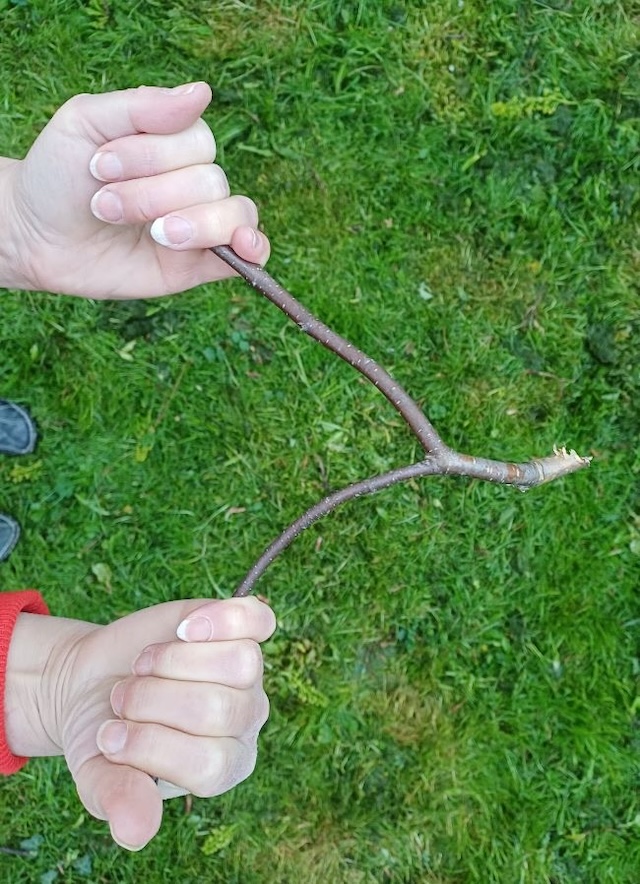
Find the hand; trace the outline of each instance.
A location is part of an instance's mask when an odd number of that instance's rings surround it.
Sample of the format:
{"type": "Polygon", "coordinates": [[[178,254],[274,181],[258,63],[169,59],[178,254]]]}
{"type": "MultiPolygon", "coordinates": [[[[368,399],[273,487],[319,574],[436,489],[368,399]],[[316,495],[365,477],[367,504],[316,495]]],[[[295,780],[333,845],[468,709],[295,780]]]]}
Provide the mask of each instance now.
{"type": "Polygon", "coordinates": [[[63,754],[84,805],[96,818],[108,820],[114,840],[123,847],[138,851],[157,833],[162,817],[162,791],[152,776],[176,785],[165,789],[165,795],[189,792],[202,797],[218,796],[248,777],[255,767],[258,732],[268,717],[268,701],[262,687],[262,658],[258,643],[267,639],[276,627],[272,609],[254,598],[215,601],[174,601],[142,610],[105,626],[52,617],[21,614],[11,642],[5,697],[7,739],[13,751],[21,756],[63,754]],[[177,624],[184,639],[175,639],[177,624]]]}
{"type": "Polygon", "coordinates": [[[1,201],[10,238],[13,269],[8,287],[34,289],[99,298],[144,298],[178,292],[234,273],[207,248],[228,243],[245,259],[264,264],[270,251],[267,238],[257,230],[258,216],[254,203],[245,196],[231,195],[224,171],[213,163],[216,143],[208,125],[199,117],[211,99],[211,91],[204,82],[169,89],[146,87],[95,95],[77,95],[60,108],[39,136],[23,161],[5,161],[0,170],[1,201]],[[150,236],[151,222],[157,241],[150,236]]]}

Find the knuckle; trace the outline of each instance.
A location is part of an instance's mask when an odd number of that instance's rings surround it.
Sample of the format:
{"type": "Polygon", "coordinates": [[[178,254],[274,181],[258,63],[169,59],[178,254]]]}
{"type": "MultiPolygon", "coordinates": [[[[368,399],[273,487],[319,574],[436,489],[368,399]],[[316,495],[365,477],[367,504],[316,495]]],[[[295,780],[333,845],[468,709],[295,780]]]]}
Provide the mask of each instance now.
{"type": "Polygon", "coordinates": [[[268,719],[270,712],[270,703],[267,694],[261,689],[256,705],[256,711],[254,728],[257,732],[264,726],[268,719]]]}
{"type": "Polygon", "coordinates": [[[86,108],[87,102],[92,97],[87,93],[78,93],[70,98],[60,107],[54,116],[64,125],[68,125],[73,127],[82,126],[86,119],[86,108]]]}
{"type": "Polygon", "coordinates": [[[212,797],[226,791],[225,785],[230,779],[231,772],[227,752],[219,750],[208,752],[202,762],[198,782],[192,790],[196,796],[205,798],[212,797]]]}
{"type": "Polygon", "coordinates": [[[191,130],[191,134],[195,144],[196,149],[206,162],[213,162],[216,155],[216,143],[214,135],[206,122],[200,118],[194,125],[191,130]]]}
{"type": "Polygon", "coordinates": [[[210,200],[216,200],[228,197],[230,193],[230,187],[226,175],[221,167],[214,164],[211,164],[200,167],[201,181],[202,191],[209,194],[210,200]]]}
{"type": "Polygon", "coordinates": [[[242,214],[245,216],[246,223],[250,226],[257,226],[259,214],[258,209],[254,201],[250,198],[244,195],[238,195],[234,198],[239,202],[242,214]]]}
{"type": "Polygon", "coordinates": [[[249,596],[245,601],[251,611],[255,622],[260,624],[260,631],[264,636],[264,641],[268,638],[275,632],[277,625],[275,614],[269,605],[254,596],[249,596]]]}
{"type": "Polygon", "coordinates": [[[207,719],[206,724],[207,730],[211,732],[220,731],[220,729],[231,730],[237,717],[237,705],[234,697],[229,691],[221,691],[216,698],[216,702],[209,707],[206,714],[207,719]]]}
{"type": "Polygon", "coordinates": [[[261,680],[263,672],[263,660],[261,651],[259,645],[254,641],[250,639],[240,639],[237,643],[236,655],[235,659],[236,667],[236,682],[239,687],[245,689],[252,687],[261,680]]]}
{"type": "Polygon", "coordinates": [[[218,747],[216,751],[207,753],[204,760],[198,782],[191,791],[198,797],[207,798],[216,796],[228,791],[251,775],[255,767],[257,759],[257,744],[248,749],[240,743],[234,741],[218,747]]]}
{"type": "Polygon", "coordinates": [[[91,96],[87,93],[77,93],[65,102],[60,109],[60,111],[77,113],[82,110],[91,96]]]}
{"type": "Polygon", "coordinates": [[[237,690],[223,691],[205,714],[205,720],[206,733],[219,733],[223,732],[231,736],[244,739],[256,736],[268,719],[270,707],[268,698],[263,689],[259,687],[253,689],[248,697],[241,697],[237,690]]]}

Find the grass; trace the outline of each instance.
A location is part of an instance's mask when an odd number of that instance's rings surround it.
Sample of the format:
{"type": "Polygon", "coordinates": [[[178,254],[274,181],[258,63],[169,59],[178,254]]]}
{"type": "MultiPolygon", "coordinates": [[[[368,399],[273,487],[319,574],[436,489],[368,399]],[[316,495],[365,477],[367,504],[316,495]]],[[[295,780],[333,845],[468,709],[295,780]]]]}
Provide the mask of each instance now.
{"type": "MultiPolygon", "coordinates": [[[[0,845],[31,850],[30,858],[0,855],[3,880],[13,882],[327,882],[630,884],[638,879],[638,683],[639,427],[638,197],[639,135],[637,12],[625,2],[325,2],[125,2],[121,0],[0,0],[1,153],[20,156],[55,109],[73,93],[206,78],[216,94],[207,116],[234,189],[254,196],[273,244],[272,272],[317,313],[381,361],[422,400],[448,442],[472,452],[518,460],[564,443],[596,458],[590,471],[524,495],[475,483],[436,480],[400,487],[348,506],[297,540],[259,586],[279,615],[280,631],[264,649],[272,711],[255,776],[221,800],[169,803],[161,834],[138,856],[112,846],[103,826],[83,812],[61,761],[41,759],[1,784],[0,845]]],[[[26,534],[1,576],[2,589],[39,585],[57,614],[105,621],[145,604],[198,594],[225,595],[274,533],[330,487],[415,458],[415,445],[384,402],[238,282],[204,288],[160,303],[104,304],[14,292],[3,294],[1,394],[29,404],[43,432],[39,450],[27,460],[0,462],[1,508],[21,518],[26,534]]]]}

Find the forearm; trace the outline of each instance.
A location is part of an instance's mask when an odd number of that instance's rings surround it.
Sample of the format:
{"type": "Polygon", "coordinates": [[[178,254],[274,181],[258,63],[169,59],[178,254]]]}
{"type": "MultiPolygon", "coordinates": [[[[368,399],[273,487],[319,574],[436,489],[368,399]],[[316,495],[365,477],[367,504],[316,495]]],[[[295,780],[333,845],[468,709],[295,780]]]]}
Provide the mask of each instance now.
{"type": "Polygon", "coordinates": [[[30,757],[62,754],[60,735],[62,684],[66,670],[73,656],[72,650],[78,638],[95,629],[94,625],[64,618],[23,613],[18,616],[11,640],[7,662],[5,694],[5,731],[8,746],[15,755],[30,757]]]}

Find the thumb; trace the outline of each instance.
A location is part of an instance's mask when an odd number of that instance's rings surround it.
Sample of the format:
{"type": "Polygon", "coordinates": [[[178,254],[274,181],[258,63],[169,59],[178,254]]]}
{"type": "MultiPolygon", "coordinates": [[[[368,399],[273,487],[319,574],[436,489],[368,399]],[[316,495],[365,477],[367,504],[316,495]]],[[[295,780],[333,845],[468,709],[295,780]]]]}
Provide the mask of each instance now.
{"type": "Polygon", "coordinates": [[[211,100],[212,95],[210,87],[205,82],[196,82],[171,88],[142,86],[135,88],[99,94],[80,94],[71,99],[56,113],[57,121],[73,134],[84,136],[97,146],[121,137],[140,133],[169,134],[180,132],[195,123],[211,100]]]}
{"type": "Polygon", "coordinates": [[[88,759],[74,775],[79,796],[86,809],[96,818],[108,821],[114,841],[122,847],[134,851],[142,849],[158,832],[162,818],[163,804],[161,795],[153,779],[146,773],[125,765],[115,765],[99,755],[88,759]]]}

